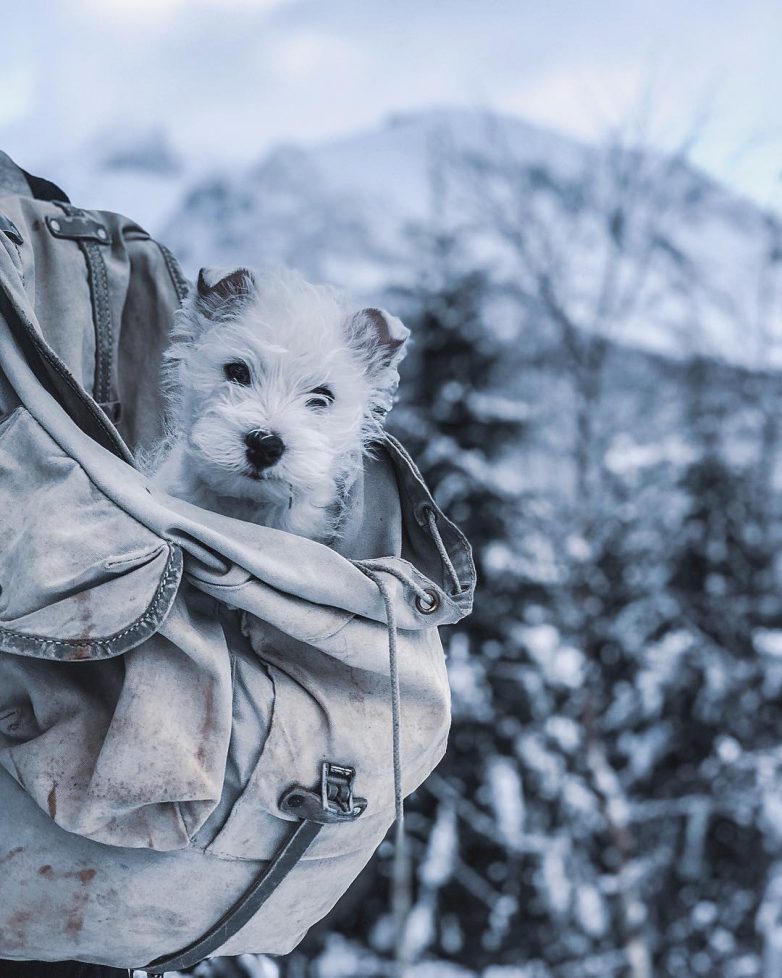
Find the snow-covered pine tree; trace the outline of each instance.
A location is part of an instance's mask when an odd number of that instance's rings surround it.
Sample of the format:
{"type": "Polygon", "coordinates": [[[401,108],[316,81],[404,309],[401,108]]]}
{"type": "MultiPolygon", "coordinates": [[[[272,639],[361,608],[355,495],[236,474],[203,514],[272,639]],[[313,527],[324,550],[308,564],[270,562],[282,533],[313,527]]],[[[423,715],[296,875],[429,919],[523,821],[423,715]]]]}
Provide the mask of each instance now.
{"type": "Polygon", "coordinates": [[[501,376],[508,357],[508,338],[492,327],[492,291],[485,273],[465,266],[456,237],[446,230],[421,234],[420,253],[424,255],[419,281],[398,296],[410,311],[408,321],[417,340],[405,376],[397,422],[439,504],[460,525],[473,545],[480,590],[473,615],[459,626],[443,632],[454,696],[454,727],[445,762],[410,807],[419,823],[418,894],[409,925],[409,951],[416,956],[428,954],[477,967],[507,959],[507,945],[516,946],[515,931],[528,888],[507,840],[522,833],[522,791],[513,747],[524,720],[523,696],[500,675],[516,658],[518,643],[513,637],[523,603],[541,597],[525,573],[520,535],[522,499],[516,474],[519,452],[530,426],[530,408],[518,390],[509,390],[501,376]]]}

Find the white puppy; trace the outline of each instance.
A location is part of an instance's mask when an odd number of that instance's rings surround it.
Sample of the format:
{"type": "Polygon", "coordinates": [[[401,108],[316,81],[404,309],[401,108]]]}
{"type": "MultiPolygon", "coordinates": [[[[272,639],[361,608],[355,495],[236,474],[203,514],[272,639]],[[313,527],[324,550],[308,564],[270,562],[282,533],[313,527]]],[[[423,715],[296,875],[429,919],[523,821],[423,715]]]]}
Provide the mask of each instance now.
{"type": "Polygon", "coordinates": [[[243,268],[227,272],[201,270],[197,287],[176,315],[172,342],[166,358],[165,383],[168,398],[167,435],[151,463],[154,481],[172,494],[214,511],[328,543],[338,537],[344,499],[391,404],[398,381],[397,365],[403,357],[409,332],[400,320],[377,308],[355,309],[332,287],[307,283],[298,273],[286,269],[266,270],[256,275],[243,268]]]}

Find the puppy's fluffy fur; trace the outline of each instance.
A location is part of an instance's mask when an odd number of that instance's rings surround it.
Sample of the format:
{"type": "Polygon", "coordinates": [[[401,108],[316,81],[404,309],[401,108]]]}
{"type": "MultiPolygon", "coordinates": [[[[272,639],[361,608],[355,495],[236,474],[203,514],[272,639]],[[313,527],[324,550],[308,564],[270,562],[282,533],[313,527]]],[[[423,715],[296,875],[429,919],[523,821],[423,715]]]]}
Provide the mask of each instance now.
{"type": "Polygon", "coordinates": [[[197,287],[176,315],[172,340],[166,359],[164,381],[168,399],[167,436],[151,463],[155,481],[169,492],[208,509],[329,543],[339,534],[341,503],[391,404],[398,382],[397,365],[403,356],[409,332],[398,319],[379,309],[354,309],[345,297],[329,286],[310,284],[291,269],[268,269],[254,275],[245,268],[226,272],[202,270],[197,287]]]}

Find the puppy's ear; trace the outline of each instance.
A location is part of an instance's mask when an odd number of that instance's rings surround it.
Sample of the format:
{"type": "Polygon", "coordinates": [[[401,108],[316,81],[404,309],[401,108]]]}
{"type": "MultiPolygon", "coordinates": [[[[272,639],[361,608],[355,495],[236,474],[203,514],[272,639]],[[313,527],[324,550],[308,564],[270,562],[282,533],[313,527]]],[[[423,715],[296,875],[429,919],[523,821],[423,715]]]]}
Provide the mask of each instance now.
{"type": "Polygon", "coordinates": [[[233,270],[201,268],[197,283],[197,295],[196,300],[199,311],[210,319],[218,318],[221,314],[229,312],[230,308],[235,302],[245,300],[255,292],[256,284],[252,272],[246,268],[241,267],[233,270]]]}
{"type": "Polygon", "coordinates": [[[390,368],[394,368],[401,362],[406,352],[406,344],[411,331],[396,317],[379,308],[365,308],[354,314],[348,322],[347,332],[349,344],[367,361],[369,375],[378,375],[390,368]]]}
{"type": "Polygon", "coordinates": [[[370,411],[380,422],[391,407],[399,382],[398,365],[404,357],[410,332],[399,319],[380,309],[368,308],[359,311],[349,318],[346,329],[348,343],[364,363],[367,377],[371,383],[370,411]]]}

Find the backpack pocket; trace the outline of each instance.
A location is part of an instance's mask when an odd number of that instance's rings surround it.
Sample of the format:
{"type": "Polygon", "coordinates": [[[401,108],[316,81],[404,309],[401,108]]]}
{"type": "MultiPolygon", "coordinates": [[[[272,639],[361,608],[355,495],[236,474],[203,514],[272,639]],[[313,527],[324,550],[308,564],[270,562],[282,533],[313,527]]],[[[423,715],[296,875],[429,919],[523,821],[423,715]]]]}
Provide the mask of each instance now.
{"type": "MultiPolygon", "coordinates": [[[[294,785],[316,789],[324,760],[355,769],[355,794],[365,797],[368,807],[356,823],[325,825],[306,857],[328,858],[366,847],[368,836],[378,842],[394,818],[394,789],[388,646],[386,626],[354,617],[339,633],[341,641],[360,646],[376,667],[356,668],[339,659],[315,645],[299,641],[267,624],[264,642],[254,638],[255,651],[238,659],[234,677],[235,710],[238,699],[256,700],[264,682],[273,686],[273,704],[262,744],[245,753],[243,791],[233,798],[230,812],[205,850],[222,858],[269,859],[290,832],[289,816],[278,807],[281,794],[294,785]],[[247,698],[245,690],[255,687],[255,694],[247,698]]],[[[439,762],[445,749],[450,718],[450,701],[442,647],[436,628],[399,632],[398,641],[402,721],[402,777],[405,796],[415,789],[439,762]]]]}
{"type": "Polygon", "coordinates": [[[74,459],[65,453],[24,407],[18,407],[0,426],[0,651],[45,659],[65,661],[105,659],[130,650],[155,633],[174,602],[182,571],[181,550],[150,531],[103,494],[74,459]]]}

